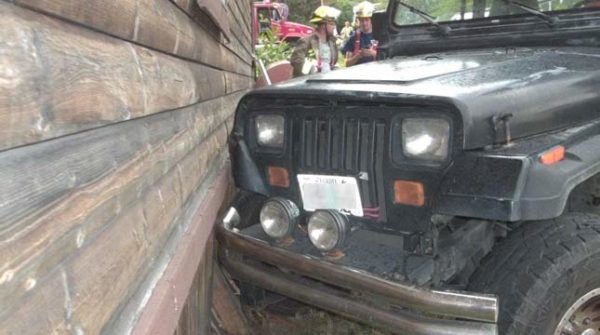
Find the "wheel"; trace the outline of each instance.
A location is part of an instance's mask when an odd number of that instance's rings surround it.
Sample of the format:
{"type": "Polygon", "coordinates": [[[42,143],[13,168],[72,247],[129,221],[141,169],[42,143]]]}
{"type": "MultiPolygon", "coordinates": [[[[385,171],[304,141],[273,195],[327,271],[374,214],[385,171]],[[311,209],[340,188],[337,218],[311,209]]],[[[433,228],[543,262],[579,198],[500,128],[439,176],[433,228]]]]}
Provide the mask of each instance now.
{"type": "Polygon", "coordinates": [[[578,185],[571,193],[568,203],[569,212],[583,212],[587,213],[600,214],[600,175],[595,175],[595,176],[578,185]]]}
{"type": "Polygon", "coordinates": [[[585,335],[600,334],[600,216],[578,213],[570,213],[556,219],[525,223],[514,231],[484,259],[483,263],[471,278],[469,290],[496,294],[500,297],[499,333],[511,335],[569,335],[576,334],[585,335]]]}

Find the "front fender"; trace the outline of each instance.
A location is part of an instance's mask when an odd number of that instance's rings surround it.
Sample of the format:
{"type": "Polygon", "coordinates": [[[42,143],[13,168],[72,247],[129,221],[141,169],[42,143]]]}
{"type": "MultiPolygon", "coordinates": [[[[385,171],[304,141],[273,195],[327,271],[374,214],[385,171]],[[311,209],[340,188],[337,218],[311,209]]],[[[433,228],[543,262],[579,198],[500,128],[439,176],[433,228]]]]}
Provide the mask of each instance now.
{"type": "Polygon", "coordinates": [[[596,121],[586,125],[551,134],[537,136],[531,139],[519,141],[512,146],[496,150],[469,151],[457,159],[445,176],[433,211],[440,214],[506,221],[535,220],[551,219],[560,216],[564,210],[571,191],[579,184],[600,172],[600,123],[596,121]],[[559,144],[565,146],[566,152],[564,159],[554,165],[543,165],[539,158],[541,153],[559,144]]]}

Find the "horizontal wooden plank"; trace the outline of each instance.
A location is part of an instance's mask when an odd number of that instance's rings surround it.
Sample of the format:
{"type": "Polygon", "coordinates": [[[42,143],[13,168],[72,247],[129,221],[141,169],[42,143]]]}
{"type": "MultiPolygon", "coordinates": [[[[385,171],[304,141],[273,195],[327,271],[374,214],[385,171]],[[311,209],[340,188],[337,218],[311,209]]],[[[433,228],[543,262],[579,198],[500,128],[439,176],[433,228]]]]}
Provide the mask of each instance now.
{"type": "Polygon", "coordinates": [[[10,319],[0,317],[0,328],[3,334],[36,335],[77,333],[80,328],[77,324],[70,316],[69,312],[72,306],[71,297],[71,292],[69,289],[69,278],[63,268],[57,268],[52,273],[47,280],[39,283],[35,280],[30,280],[31,294],[16,305],[11,305],[9,308],[11,315],[10,319]],[[43,312],[32,313],[36,309],[43,312]],[[68,324],[70,327],[69,331],[67,328],[68,324]]]}
{"type": "Polygon", "coordinates": [[[235,36],[239,38],[242,43],[246,46],[252,47],[252,42],[250,26],[248,23],[252,14],[249,11],[245,12],[241,12],[239,6],[236,1],[228,1],[227,7],[229,14],[228,18],[230,22],[230,29],[232,34],[236,34],[235,36]]]}
{"type": "MultiPolygon", "coordinates": [[[[115,223],[87,248],[83,248],[78,256],[74,258],[69,267],[69,271],[74,277],[72,290],[75,294],[73,300],[73,317],[80,322],[85,333],[99,333],[112,316],[119,316],[118,308],[132,296],[139,285],[153,266],[153,261],[161,252],[165,243],[173,229],[178,226],[178,218],[190,194],[184,194],[176,172],[168,175],[157,185],[157,193],[163,195],[160,205],[163,209],[163,215],[153,223],[144,214],[144,209],[157,206],[157,203],[148,201],[153,197],[145,198],[132,208],[136,212],[122,216],[115,223]],[[180,198],[186,199],[183,203],[180,198]]],[[[196,154],[202,153],[207,166],[220,163],[215,160],[219,153],[204,146],[203,150],[195,151],[196,154]]],[[[213,142],[213,146],[220,147],[224,144],[224,136],[213,142]]],[[[206,169],[201,171],[193,171],[199,176],[198,181],[203,181],[206,169]]],[[[197,181],[193,186],[194,191],[199,185],[197,181]]],[[[179,307],[183,305],[185,298],[183,298],[179,307]]]]}
{"type": "Polygon", "coordinates": [[[165,334],[173,334],[175,330],[182,311],[182,307],[186,300],[196,269],[205,252],[211,252],[205,248],[211,235],[213,224],[216,218],[217,212],[222,203],[229,179],[229,168],[221,169],[221,170],[206,198],[208,199],[195,213],[194,217],[189,223],[189,229],[180,241],[174,255],[173,260],[169,265],[147,304],[148,308],[144,311],[134,329],[133,334],[146,334],[150,333],[165,334]]]}
{"type": "MultiPolygon", "coordinates": [[[[195,178],[202,177],[199,173],[206,165],[202,151],[189,154],[220,126],[223,131],[231,127],[224,127],[223,123],[230,124],[232,110],[242,94],[235,94],[186,108],[58,139],[19,149],[0,153],[0,216],[3,220],[0,224],[0,271],[0,318],[11,304],[28,291],[23,286],[29,277],[42,277],[79,249],[88,236],[92,236],[102,229],[137,199],[152,185],[171,169],[176,170],[184,192],[189,193],[195,178]]],[[[160,216],[160,207],[148,207],[146,215],[147,221],[160,216]]]]}
{"type": "Polygon", "coordinates": [[[247,75],[251,74],[251,66],[222,45],[206,31],[194,23],[188,16],[183,13],[172,3],[166,0],[150,0],[146,1],[124,0],[115,2],[105,1],[51,0],[13,0],[16,4],[58,17],[90,28],[176,56],[210,65],[221,69],[247,75]]]}
{"type": "Polygon", "coordinates": [[[80,131],[190,105],[229,93],[224,76],[250,78],[229,72],[225,72],[169,56],[54,19],[0,1],[0,34],[3,43],[0,73],[0,122],[3,126],[0,130],[0,150],[61,136],[80,131]]]}
{"type": "MultiPolygon", "coordinates": [[[[205,29],[210,30],[211,21],[208,15],[203,12],[195,2],[194,0],[171,0],[177,7],[191,17],[197,24],[205,29]]],[[[234,52],[247,63],[252,63],[252,46],[244,44],[244,42],[240,42],[237,36],[231,34],[228,41],[223,41],[225,47],[234,52]]],[[[240,23],[234,22],[232,24],[236,25],[240,23]]],[[[218,31],[216,33],[218,37],[218,31]]]]}
{"type": "MultiPolygon", "coordinates": [[[[177,179],[168,173],[156,186],[156,191],[165,194],[159,203],[148,202],[154,198],[144,197],[134,203],[107,227],[95,236],[91,236],[75,254],[41,280],[32,285],[29,292],[20,300],[12,304],[0,321],[0,329],[9,334],[35,334],[64,333],[74,329],[79,333],[98,334],[102,332],[112,333],[110,319],[124,318],[120,310],[150,270],[157,265],[153,261],[163,250],[164,241],[169,237],[169,232],[177,227],[181,229],[189,223],[189,216],[181,215],[183,206],[178,206],[174,193],[178,192],[177,179]],[[148,229],[149,225],[145,220],[143,209],[151,206],[164,208],[168,218],[159,226],[148,229]],[[34,323],[26,324],[20,320],[39,321],[34,323]]],[[[207,179],[204,188],[213,183],[213,179],[207,179]]],[[[219,161],[208,158],[207,161],[220,165],[219,161]]],[[[172,237],[180,239],[182,234],[176,235],[172,237]]]]}
{"type": "Polygon", "coordinates": [[[251,36],[251,32],[252,10],[252,2],[254,1],[232,1],[228,2],[229,7],[230,6],[235,5],[238,9],[239,13],[243,13],[242,18],[244,22],[243,26],[245,27],[249,35],[251,36]]]}
{"type": "Polygon", "coordinates": [[[235,74],[229,73],[225,73],[225,79],[226,87],[229,92],[236,92],[247,89],[248,87],[253,85],[254,81],[253,79],[235,74]]]}
{"type": "Polygon", "coordinates": [[[227,12],[225,6],[222,2],[218,2],[213,0],[196,0],[195,2],[200,8],[203,12],[207,14],[215,25],[224,33],[226,38],[229,39],[230,37],[230,31],[228,17],[227,12]]]}

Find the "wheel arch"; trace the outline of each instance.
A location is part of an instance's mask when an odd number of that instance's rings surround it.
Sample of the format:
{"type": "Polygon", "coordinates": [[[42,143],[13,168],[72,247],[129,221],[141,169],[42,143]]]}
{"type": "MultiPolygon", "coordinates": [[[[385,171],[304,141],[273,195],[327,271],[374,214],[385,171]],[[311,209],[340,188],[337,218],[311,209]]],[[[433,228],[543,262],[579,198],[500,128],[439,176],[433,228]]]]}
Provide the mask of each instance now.
{"type": "Polygon", "coordinates": [[[554,218],[559,216],[569,209],[568,205],[572,195],[581,192],[585,187],[577,187],[589,183],[600,175],[600,135],[596,135],[572,145],[566,145],[566,154],[563,160],[553,165],[545,165],[540,162],[537,155],[530,158],[531,162],[527,174],[525,183],[519,200],[520,220],[537,220],[554,218]]]}
{"type": "Polygon", "coordinates": [[[600,175],[600,128],[595,125],[573,137],[555,135],[551,140],[542,140],[540,144],[521,144],[521,148],[500,155],[496,152],[468,152],[455,162],[444,177],[433,213],[512,222],[527,220],[542,220],[555,218],[564,213],[573,192],[581,192],[577,187],[600,175]],[[551,165],[542,164],[540,154],[559,144],[567,149],[563,160],[551,165]]]}

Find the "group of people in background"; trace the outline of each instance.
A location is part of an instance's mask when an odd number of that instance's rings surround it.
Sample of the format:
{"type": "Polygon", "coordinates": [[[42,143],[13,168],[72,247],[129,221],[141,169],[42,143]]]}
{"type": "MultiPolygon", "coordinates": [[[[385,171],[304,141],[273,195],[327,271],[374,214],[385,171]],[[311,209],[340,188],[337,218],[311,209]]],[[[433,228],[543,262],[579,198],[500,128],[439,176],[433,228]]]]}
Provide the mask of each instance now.
{"type": "Polygon", "coordinates": [[[354,12],[358,25],[354,27],[347,21],[338,36],[336,32],[336,19],[341,11],[329,6],[320,6],[314,11],[310,22],[316,26],[314,33],[299,40],[294,49],[290,60],[293,70],[294,77],[317,72],[324,73],[333,70],[338,60],[338,52],[337,39],[341,39],[341,51],[345,58],[347,67],[372,61],[376,59],[378,42],[373,39],[371,18],[375,7],[367,0],[354,7],[354,12]]]}

